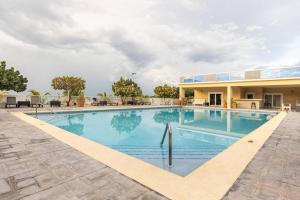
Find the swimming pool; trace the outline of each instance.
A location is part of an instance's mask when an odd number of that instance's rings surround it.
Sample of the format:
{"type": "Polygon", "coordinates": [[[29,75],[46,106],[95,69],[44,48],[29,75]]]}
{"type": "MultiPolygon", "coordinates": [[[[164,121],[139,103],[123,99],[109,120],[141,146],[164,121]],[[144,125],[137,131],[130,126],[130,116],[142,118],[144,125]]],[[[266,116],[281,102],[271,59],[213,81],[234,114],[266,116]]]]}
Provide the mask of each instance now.
{"type": "Polygon", "coordinates": [[[243,112],[237,112],[213,109],[162,108],[155,109],[150,109],[111,110],[107,111],[93,111],[44,114],[38,114],[36,117],[48,123],[78,135],[140,159],[181,176],[185,176],[244,136],[257,128],[266,122],[272,114],[265,113],[243,112]],[[172,143],[173,148],[172,166],[168,166],[168,142],[167,137],[163,146],[160,145],[165,127],[169,121],[173,130],[172,143]]]}

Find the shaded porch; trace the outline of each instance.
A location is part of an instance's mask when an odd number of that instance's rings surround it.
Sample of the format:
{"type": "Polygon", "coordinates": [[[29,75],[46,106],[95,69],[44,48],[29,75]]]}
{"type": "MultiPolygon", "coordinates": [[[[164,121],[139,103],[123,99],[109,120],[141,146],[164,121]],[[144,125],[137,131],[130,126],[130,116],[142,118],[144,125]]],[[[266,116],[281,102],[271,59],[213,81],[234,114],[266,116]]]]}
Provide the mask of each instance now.
{"type": "Polygon", "coordinates": [[[185,87],[180,87],[180,99],[186,99],[185,90],[193,90],[194,94],[191,99],[190,104],[197,105],[197,102],[204,102],[203,106],[230,108],[253,109],[281,109],[283,104],[290,104],[292,109],[295,109],[296,105],[300,103],[300,85],[276,85],[268,86],[270,85],[258,86],[232,86],[228,85],[213,87],[197,85],[191,86],[186,85],[185,87]]]}

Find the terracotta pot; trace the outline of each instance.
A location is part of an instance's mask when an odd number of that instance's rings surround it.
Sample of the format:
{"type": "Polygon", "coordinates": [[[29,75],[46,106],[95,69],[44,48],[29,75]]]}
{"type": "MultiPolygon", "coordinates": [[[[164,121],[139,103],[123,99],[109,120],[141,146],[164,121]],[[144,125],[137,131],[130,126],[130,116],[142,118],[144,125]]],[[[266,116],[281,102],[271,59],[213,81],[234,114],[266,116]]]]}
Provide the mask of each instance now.
{"type": "Polygon", "coordinates": [[[86,100],[77,100],[77,106],[80,107],[84,107],[85,101],[86,100]]]}
{"type": "Polygon", "coordinates": [[[177,101],[177,105],[181,105],[181,100],[179,98],[177,101]]]}
{"type": "Polygon", "coordinates": [[[232,103],[232,108],[237,108],[237,103],[232,103]]]}

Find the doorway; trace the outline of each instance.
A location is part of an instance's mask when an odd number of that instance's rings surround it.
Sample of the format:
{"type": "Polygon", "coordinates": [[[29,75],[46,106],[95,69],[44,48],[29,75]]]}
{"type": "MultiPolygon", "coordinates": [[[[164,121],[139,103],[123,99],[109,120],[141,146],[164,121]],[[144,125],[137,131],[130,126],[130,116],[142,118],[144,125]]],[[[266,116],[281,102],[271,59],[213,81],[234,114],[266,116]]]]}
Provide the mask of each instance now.
{"type": "Polygon", "coordinates": [[[264,97],[265,106],[269,107],[270,106],[272,108],[281,108],[281,106],[283,102],[283,94],[281,93],[266,93],[265,92],[264,97]]]}
{"type": "Polygon", "coordinates": [[[211,106],[222,106],[223,102],[223,93],[221,92],[210,92],[208,93],[208,97],[210,105],[211,106]]]}

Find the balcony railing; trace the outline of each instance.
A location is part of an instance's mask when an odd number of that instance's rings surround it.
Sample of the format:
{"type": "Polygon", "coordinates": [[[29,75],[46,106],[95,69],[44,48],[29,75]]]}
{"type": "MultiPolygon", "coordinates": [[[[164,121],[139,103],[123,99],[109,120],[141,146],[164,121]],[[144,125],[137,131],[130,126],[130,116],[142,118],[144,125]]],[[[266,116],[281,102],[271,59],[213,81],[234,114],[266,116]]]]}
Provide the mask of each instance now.
{"type": "Polygon", "coordinates": [[[292,67],[288,68],[267,69],[259,70],[244,71],[236,72],[220,73],[216,74],[203,74],[194,76],[186,77],[181,78],[181,83],[194,83],[209,82],[230,81],[237,81],[259,79],[263,80],[272,79],[296,78],[300,78],[300,67],[292,67]]]}

